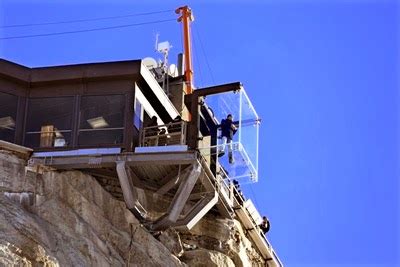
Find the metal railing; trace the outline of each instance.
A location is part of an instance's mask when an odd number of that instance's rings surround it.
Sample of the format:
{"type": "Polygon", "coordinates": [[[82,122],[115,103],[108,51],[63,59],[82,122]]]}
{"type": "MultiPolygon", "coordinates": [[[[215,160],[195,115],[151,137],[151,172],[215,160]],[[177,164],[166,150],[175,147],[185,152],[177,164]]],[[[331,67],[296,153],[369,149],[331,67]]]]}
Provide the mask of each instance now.
{"type": "Polygon", "coordinates": [[[240,192],[230,179],[222,167],[216,177],[217,183],[217,187],[222,194],[232,202],[233,209],[242,208],[247,214],[251,221],[252,229],[256,229],[259,233],[259,235],[263,237],[266,244],[270,253],[275,260],[280,266],[284,266],[283,265],[279,258],[273,249],[271,244],[261,229],[259,225],[254,218],[245,205],[246,200],[242,193],[240,192]]]}
{"type": "Polygon", "coordinates": [[[144,127],[141,129],[140,136],[140,146],[144,147],[149,146],[157,146],[180,145],[186,145],[187,122],[183,121],[179,121],[181,122],[176,122],[163,125],[144,127]]]}
{"type": "MultiPolygon", "coordinates": [[[[251,225],[246,227],[239,217],[239,220],[243,226],[245,226],[248,231],[252,230],[256,231],[260,238],[264,240],[263,245],[268,251],[271,258],[265,259],[267,261],[271,260],[275,262],[277,266],[283,267],[283,265],[279,258],[276,254],[271,244],[263,232],[253,216],[246,205],[246,201],[245,197],[241,193],[229,177],[225,170],[221,167],[216,175],[212,174],[212,173],[208,166],[208,163],[202,154],[198,154],[199,160],[204,171],[204,177],[210,181],[219,195],[221,200],[224,199],[221,203],[226,207],[229,206],[235,214],[239,209],[246,214],[247,220],[251,225]]],[[[246,230],[246,234],[253,244],[260,249],[257,244],[252,235],[248,235],[246,230]]]]}

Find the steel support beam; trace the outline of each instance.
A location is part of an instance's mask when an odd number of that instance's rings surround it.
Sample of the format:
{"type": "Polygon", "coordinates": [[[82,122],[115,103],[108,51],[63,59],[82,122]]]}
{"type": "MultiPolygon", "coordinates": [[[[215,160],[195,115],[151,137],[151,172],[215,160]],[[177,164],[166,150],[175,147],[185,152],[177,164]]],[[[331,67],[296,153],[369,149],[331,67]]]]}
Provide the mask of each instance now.
{"type": "Polygon", "coordinates": [[[158,190],[155,193],[155,194],[160,195],[164,195],[177,185],[182,178],[183,177],[185,177],[189,171],[190,171],[192,166],[189,165],[189,166],[180,171],[178,171],[178,173],[173,172],[169,175],[166,178],[167,182],[158,190]]]}
{"type": "Polygon", "coordinates": [[[138,198],[131,179],[130,180],[130,176],[128,173],[126,163],[125,161],[117,161],[116,164],[116,168],[118,176],[123,193],[124,199],[127,207],[130,209],[134,208],[138,198]]]}
{"type": "Polygon", "coordinates": [[[140,221],[144,221],[146,216],[146,212],[140,204],[138,198],[136,190],[133,184],[133,182],[130,168],[127,166],[125,161],[116,161],[116,168],[120,184],[122,189],[123,195],[127,208],[134,213],[134,214],[140,221]]]}
{"type": "Polygon", "coordinates": [[[190,169],[191,169],[182,180],[178,189],[165,215],[161,217],[154,223],[149,227],[153,230],[162,230],[170,227],[175,224],[178,218],[186,204],[195,185],[201,173],[201,168],[200,164],[193,164],[190,169]]]}
{"type": "Polygon", "coordinates": [[[196,89],[193,93],[197,96],[204,96],[222,93],[234,91],[238,91],[242,89],[243,87],[241,83],[239,82],[235,82],[233,83],[225,84],[214,86],[203,88],[196,89]]]}
{"type": "Polygon", "coordinates": [[[185,216],[183,219],[177,221],[174,227],[181,230],[189,230],[193,228],[207,213],[218,201],[218,193],[215,191],[207,193],[206,193],[192,208],[185,216]]]}
{"type": "Polygon", "coordinates": [[[116,161],[125,161],[128,166],[157,164],[158,165],[174,165],[178,163],[183,165],[186,164],[194,164],[197,160],[197,153],[193,151],[187,152],[174,152],[152,153],[131,153],[108,155],[94,155],[96,154],[89,155],[67,156],[41,157],[34,157],[32,158],[34,165],[41,164],[63,170],[72,169],[94,168],[115,167],[116,165],[116,161]]]}
{"type": "Polygon", "coordinates": [[[221,215],[225,217],[226,218],[232,218],[234,214],[233,210],[232,209],[229,204],[229,202],[225,197],[225,196],[221,191],[222,181],[218,181],[220,180],[214,176],[210,169],[208,165],[205,161],[201,161],[201,164],[204,171],[204,179],[200,179],[200,180],[202,184],[207,190],[207,191],[211,191],[216,190],[214,191],[218,192],[220,201],[218,201],[217,206],[217,208],[221,215]]]}

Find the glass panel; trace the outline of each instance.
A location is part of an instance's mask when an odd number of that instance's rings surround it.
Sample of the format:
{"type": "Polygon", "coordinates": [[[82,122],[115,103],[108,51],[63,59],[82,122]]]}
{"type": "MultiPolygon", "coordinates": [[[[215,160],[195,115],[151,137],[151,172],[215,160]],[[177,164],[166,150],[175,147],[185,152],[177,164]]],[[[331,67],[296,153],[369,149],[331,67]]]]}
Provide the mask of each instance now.
{"type": "Polygon", "coordinates": [[[138,99],[136,97],[135,101],[134,114],[134,126],[139,130],[141,127],[143,122],[142,113],[142,105],[138,99]]]}
{"type": "Polygon", "coordinates": [[[241,179],[241,183],[256,182],[258,178],[258,144],[259,118],[244,90],[243,89],[238,92],[230,92],[207,96],[205,99],[205,103],[214,116],[215,122],[219,125],[217,130],[216,137],[211,139],[215,141],[208,146],[199,147],[203,155],[212,155],[217,163],[217,169],[222,168],[231,179],[241,179]]]}
{"type": "Polygon", "coordinates": [[[241,93],[241,109],[240,107],[241,112],[239,138],[242,146],[244,159],[248,160],[250,175],[253,175],[257,181],[258,173],[258,147],[259,141],[258,137],[259,133],[260,120],[252,104],[245,91],[246,90],[241,90],[240,95],[241,93]]]}
{"type": "Polygon", "coordinates": [[[9,142],[14,142],[15,134],[15,128],[17,109],[18,102],[18,98],[19,97],[4,93],[0,93],[0,139],[9,142]]]}
{"type": "Polygon", "coordinates": [[[87,145],[92,146],[96,145],[117,144],[122,144],[123,140],[125,100],[124,95],[105,95],[103,96],[84,96],[81,98],[80,115],[80,124],[78,144],[83,146],[87,145]]]}
{"type": "Polygon", "coordinates": [[[60,97],[58,98],[33,98],[28,100],[28,108],[26,126],[25,145],[31,147],[66,147],[71,145],[72,120],[74,97],[60,97]]]}
{"type": "Polygon", "coordinates": [[[107,130],[80,131],[79,134],[79,142],[80,146],[82,144],[90,146],[97,146],[115,144],[122,144],[123,142],[123,129],[115,129],[117,130],[109,129],[105,129],[107,130]]]}

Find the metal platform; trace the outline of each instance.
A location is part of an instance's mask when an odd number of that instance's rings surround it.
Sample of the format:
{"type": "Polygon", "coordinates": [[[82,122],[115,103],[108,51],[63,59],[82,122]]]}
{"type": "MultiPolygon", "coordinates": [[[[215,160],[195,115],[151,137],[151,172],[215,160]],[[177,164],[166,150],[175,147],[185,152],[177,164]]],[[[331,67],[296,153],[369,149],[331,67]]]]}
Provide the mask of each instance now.
{"type": "Polygon", "coordinates": [[[61,170],[79,170],[94,176],[105,189],[112,193],[114,197],[125,202],[127,206],[144,225],[151,231],[163,230],[171,227],[182,230],[189,230],[207,213],[214,207],[223,216],[229,218],[236,216],[244,226],[249,237],[262,254],[268,266],[283,266],[266,238],[261,234],[256,222],[245,205],[241,205],[234,193],[233,185],[225,182],[223,172],[214,177],[207,162],[199,152],[193,151],[184,152],[155,152],[143,153],[89,154],[85,155],[78,153],[60,155],[42,154],[34,154],[30,161],[30,166],[43,165],[61,170]],[[170,204],[161,217],[150,220],[139,200],[137,193],[137,188],[151,190],[153,194],[170,200],[170,204]],[[191,207],[188,211],[187,206],[191,207]]]}
{"type": "Polygon", "coordinates": [[[215,206],[221,215],[231,218],[234,213],[226,199],[227,193],[221,191],[222,185],[211,172],[206,162],[197,151],[183,151],[136,153],[99,154],[95,152],[91,154],[74,153],[54,154],[49,153],[43,154],[34,154],[29,165],[43,165],[61,170],[80,170],[93,176],[111,193],[119,200],[124,200],[128,208],[134,211],[135,215],[146,221],[146,213],[141,206],[135,188],[139,188],[149,190],[160,196],[171,198],[171,204],[164,217],[155,222],[149,223],[149,228],[153,230],[164,229],[168,227],[185,228],[189,229],[209,211],[215,206]],[[186,214],[181,214],[185,205],[193,208],[186,214]],[[167,217],[172,213],[172,218],[162,219],[167,217]]]}

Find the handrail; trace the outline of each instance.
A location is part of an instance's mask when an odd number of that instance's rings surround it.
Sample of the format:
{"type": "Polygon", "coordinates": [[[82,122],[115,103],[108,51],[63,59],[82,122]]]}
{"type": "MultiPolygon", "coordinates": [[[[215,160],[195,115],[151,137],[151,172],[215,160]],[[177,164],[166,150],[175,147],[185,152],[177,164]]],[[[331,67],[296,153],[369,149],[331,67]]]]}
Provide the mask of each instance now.
{"type": "Polygon", "coordinates": [[[186,143],[187,121],[181,121],[179,122],[175,122],[162,125],[143,127],[140,133],[140,146],[144,147],[145,146],[156,146],[181,145],[185,145],[186,143]]]}
{"type": "Polygon", "coordinates": [[[248,210],[243,204],[244,204],[245,200],[242,196],[237,190],[235,186],[233,186],[233,191],[236,192],[235,197],[234,199],[238,202],[239,206],[243,208],[247,214],[250,219],[250,223],[252,224],[252,229],[253,229],[257,230],[259,235],[263,237],[264,240],[267,245],[268,249],[270,253],[275,259],[279,264],[281,266],[283,266],[282,263],[278,257],[273,249],[271,244],[264,233],[262,231],[257,223],[251,215],[248,210]],[[242,204],[239,203],[238,199],[239,199],[242,204]]]}
{"type": "Polygon", "coordinates": [[[217,178],[218,183],[219,185],[221,181],[221,185],[228,189],[230,199],[233,200],[234,205],[233,208],[239,208],[244,210],[247,214],[250,219],[250,222],[252,226],[252,229],[256,230],[260,236],[264,239],[270,253],[273,258],[277,261],[280,266],[283,266],[280,260],[273,249],[271,244],[265,235],[262,231],[257,223],[251,215],[248,210],[244,205],[244,204],[246,200],[242,194],[241,195],[235,186],[234,186],[229,177],[224,170],[224,169],[221,168],[217,176],[221,176],[224,175],[229,182],[229,186],[226,182],[225,179],[219,178],[220,179],[217,178]]]}
{"type": "MultiPolygon", "coordinates": [[[[255,230],[261,239],[265,241],[266,248],[274,261],[280,266],[284,266],[280,260],[273,249],[271,244],[263,233],[259,226],[250,213],[246,207],[244,206],[245,200],[233,184],[223,168],[220,169],[218,173],[214,176],[209,169],[202,164],[207,164],[203,156],[199,152],[199,158],[205,171],[207,179],[211,180],[211,176],[215,182],[215,189],[219,195],[223,191],[227,192],[230,200],[233,203],[232,207],[235,211],[235,209],[239,209],[244,211],[250,220],[251,228],[246,230],[255,230]]],[[[254,239],[253,241],[253,235],[248,236],[258,249],[260,249],[257,244],[258,244],[254,239]]],[[[239,216],[240,223],[243,224],[239,216]]]]}

